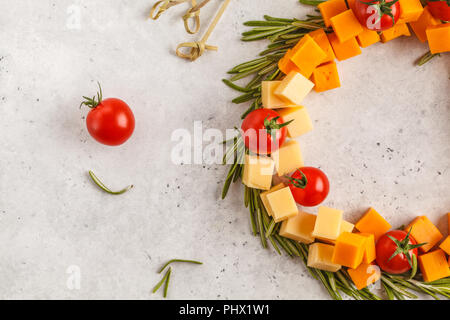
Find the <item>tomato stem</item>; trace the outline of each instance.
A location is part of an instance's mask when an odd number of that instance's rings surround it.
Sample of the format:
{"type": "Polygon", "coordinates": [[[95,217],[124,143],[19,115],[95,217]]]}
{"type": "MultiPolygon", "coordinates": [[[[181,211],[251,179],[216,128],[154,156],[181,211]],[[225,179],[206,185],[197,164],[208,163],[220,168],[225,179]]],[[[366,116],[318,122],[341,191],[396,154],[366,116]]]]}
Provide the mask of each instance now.
{"type": "Polygon", "coordinates": [[[290,183],[296,187],[301,189],[305,189],[307,185],[308,181],[308,180],[306,176],[302,171],[298,169],[297,172],[299,172],[302,176],[302,178],[300,179],[287,176],[285,176],[288,180],[289,178],[290,183]]]}
{"type": "Polygon", "coordinates": [[[80,107],[80,108],[84,105],[92,109],[96,108],[102,101],[103,99],[102,89],[100,84],[98,81],[97,83],[99,87],[99,92],[98,90],[97,95],[91,98],[87,97],[88,96],[83,96],[84,101],[81,102],[80,107]]]}
{"type": "MultiPolygon", "coordinates": [[[[411,227],[405,238],[401,241],[395,238],[390,235],[386,235],[396,244],[397,247],[395,251],[392,255],[388,260],[389,261],[390,261],[396,256],[399,254],[404,254],[411,268],[414,268],[414,264],[412,260],[411,259],[411,255],[414,256],[416,255],[413,253],[410,254],[410,251],[414,249],[418,248],[426,244],[427,243],[415,244],[416,245],[409,244],[410,238],[410,234],[412,230],[412,228],[411,227]]],[[[417,270],[417,265],[416,267],[417,270]]],[[[416,263],[417,264],[417,260],[416,263]]]]}
{"type": "Polygon", "coordinates": [[[281,124],[277,123],[277,120],[280,119],[280,116],[278,116],[274,118],[270,120],[269,121],[267,116],[264,120],[264,126],[267,132],[271,135],[274,140],[276,139],[276,135],[277,131],[278,130],[288,125],[294,121],[295,120],[291,120],[287,122],[281,124]]]}

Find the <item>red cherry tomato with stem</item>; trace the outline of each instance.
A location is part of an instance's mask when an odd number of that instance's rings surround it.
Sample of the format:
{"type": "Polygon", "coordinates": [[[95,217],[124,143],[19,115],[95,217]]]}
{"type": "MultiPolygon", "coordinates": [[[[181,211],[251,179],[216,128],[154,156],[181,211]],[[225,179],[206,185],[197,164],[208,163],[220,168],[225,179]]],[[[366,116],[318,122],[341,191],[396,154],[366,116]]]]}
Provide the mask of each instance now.
{"type": "Polygon", "coordinates": [[[247,115],[243,122],[241,127],[245,145],[251,152],[263,155],[272,153],[280,148],[286,139],[287,130],[286,126],[293,121],[290,121],[285,123],[280,115],[276,111],[269,109],[256,109],[247,115]]]}
{"type": "Polygon", "coordinates": [[[364,0],[355,0],[355,15],[363,26],[370,30],[377,31],[381,31],[386,30],[392,28],[399,19],[400,15],[400,5],[398,0],[382,0],[378,1],[364,0]]]}
{"type": "Polygon", "coordinates": [[[88,114],[86,121],[87,128],[91,136],[100,143],[111,146],[117,146],[126,142],[131,136],[135,128],[135,119],[132,111],[128,105],[122,100],[114,98],[110,98],[103,100],[101,87],[99,83],[99,91],[96,97],[91,98],[87,97],[82,97],[85,99],[81,104],[89,107],[91,110],[88,114]]]}
{"type": "Polygon", "coordinates": [[[325,200],[329,193],[330,186],[329,181],[324,172],[319,169],[311,167],[302,167],[294,172],[290,177],[286,177],[289,179],[289,187],[296,202],[302,206],[309,207],[317,206],[325,200]]]}
{"type": "Polygon", "coordinates": [[[380,268],[384,271],[391,274],[401,274],[417,267],[417,258],[418,252],[417,248],[425,244],[418,244],[410,234],[410,230],[408,233],[401,230],[394,230],[387,233],[380,237],[376,245],[376,261],[380,268]]]}
{"type": "Polygon", "coordinates": [[[428,7],[431,14],[437,19],[439,19],[445,21],[450,21],[450,0],[428,0],[428,7]]]}

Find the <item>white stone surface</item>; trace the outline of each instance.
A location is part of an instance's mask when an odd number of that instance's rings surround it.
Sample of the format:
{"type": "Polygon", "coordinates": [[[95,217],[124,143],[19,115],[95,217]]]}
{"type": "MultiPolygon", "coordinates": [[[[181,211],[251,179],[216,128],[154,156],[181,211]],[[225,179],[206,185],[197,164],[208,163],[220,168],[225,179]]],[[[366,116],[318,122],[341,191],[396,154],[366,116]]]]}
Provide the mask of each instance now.
{"type": "MultiPolygon", "coordinates": [[[[230,104],[235,93],[219,81],[232,66],[256,56],[267,43],[242,43],[239,39],[243,21],[261,18],[263,14],[284,17],[302,17],[313,9],[299,5],[296,0],[235,0],[208,43],[221,47],[219,53],[209,52],[193,64],[175,57],[173,50],[179,42],[196,39],[185,34],[180,16],[185,8],[175,8],[155,22],[145,19],[153,1],[87,0],[0,0],[0,132],[0,299],[38,298],[91,299],[159,299],[161,295],[149,293],[160,277],[156,272],[161,263],[175,256],[205,261],[203,266],[175,265],[169,297],[175,299],[323,299],[328,297],[322,286],[309,276],[300,262],[260,248],[259,238],[251,237],[247,212],[242,203],[242,189],[236,184],[225,201],[218,200],[226,168],[219,166],[175,165],[170,162],[171,134],[177,128],[193,129],[193,121],[203,120],[203,127],[224,129],[240,124],[239,115],[248,107],[230,104]],[[91,139],[85,128],[86,109],[78,109],[81,96],[94,93],[97,79],[102,83],[105,95],[123,98],[133,108],[137,121],[136,133],[127,144],[118,148],[105,147],[91,139]],[[116,197],[101,193],[86,176],[90,168],[114,189],[132,183],[137,187],[125,195],[116,197]],[[68,290],[69,266],[79,266],[81,273],[80,290],[68,290]],[[80,12],[80,29],[73,29],[73,13],[80,12]]],[[[316,129],[300,139],[307,164],[323,168],[331,178],[332,190],[326,205],[344,209],[346,219],[354,222],[368,206],[375,206],[394,226],[406,223],[418,214],[426,214],[447,234],[443,214],[450,210],[449,186],[450,134],[450,59],[448,53],[420,68],[413,65],[415,59],[428,50],[414,36],[366,48],[362,55],[338,64],[343,88],[320,94],[313,93],[305,99],[316,129]]],[[[220,3],[214,1],[202,11],[203,30],[220,3]]]]}

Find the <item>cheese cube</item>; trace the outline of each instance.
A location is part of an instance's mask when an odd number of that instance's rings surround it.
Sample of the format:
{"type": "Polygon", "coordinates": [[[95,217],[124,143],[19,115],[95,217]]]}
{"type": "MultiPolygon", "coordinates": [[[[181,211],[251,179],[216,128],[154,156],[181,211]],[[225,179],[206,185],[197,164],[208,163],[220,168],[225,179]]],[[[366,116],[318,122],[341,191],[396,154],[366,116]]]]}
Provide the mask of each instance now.
{"type": "Polygon", "coordinates": [[[333,62],[335,59],[335,55],[324,29],[321,28],[310,32],[309,34],[314,40],[321,48],[326,54],[326,58],[325,59],[322,63],[333,62]]]}
{"type": "Polygon", "coordinates": [[[318,7],[323,18],[326,27],[330,27],[331,25],[331,18],[347,10],[347,6],[346,5],[345,0],[330,0],[322,2],[318,6],[318,7]]]}
{"type": "Polygon", "coordinates": [[[411,230],[411,234],[414,239],[419,243],[427,243],[418,249],[422,252],[427,252],[435,246],[443,237],[438,228],[425,216],[421,216],[417,218],[406,227],[405,230],[407,232],[411,230]]]}
{"type": "Polygon", "coordinates": [[[321,92],[332,89],[340,87],[340,81],[337,69],[336,63],[334,61],[329,63],[321,65],[314,70],[311,80],[315,84],[314,88],[316,92],[321,92]]]}
{"type": "Polygon", "coordinates": [[[359,221],[355,224],[356,229],[363,233],[370,233],[374,235],[376,241],[384,234],[391,229],[391,225],[374,209],[370,208],[359,221]]]}
{"type": "Polygon", "coordinates": [[[242,181],[247,187],[252,188],[258,189],[269,190],[271,186],[274,167],[274,162],[271,158],[267,157],[262,157],[250,155],[246,155],[245,158],[243,177],[242,181]]]}
{"type": "Polygon", "coordinates": [[[337,37],[341,43],[349,40],[355,37],[362,32],[363,32],[363,28],[356,17],[351,9],[349,9],[331,18],[331,23],[334,31],[337,37]]]}
{"type": "Polygon", "coordinates": [[[449,277],[450,275],[450,270],[444,251],[439,249],[432,252],[425,254],[419,256],[418,260],[420,269],[422,273],[425,282],[430,282],[444,278],[449,277]]]}
{"type": "Polygon", "coordinates": [[[340,270],[341,266],[332,262],[332,257],[334,249],[334,246],[326,244],[318,243],[314,243],[309,246],[309,251],[307,265],[309,267],[331,272],[336,272],[340,270]]]}
{"type": "Polygon", "coordinates": [[[331,240],[336,240],[340,233],[342,222],[343,211],[322,206],[319,209],[313,233],[313,236],[324,239],[331,240]]]}
{"type": "Polygon", "coordinates": [[[362,263],[355,269],[348,269],[348,273],[352,280],[358,290],[361,290],[374,283],[379,280],[380,280],[381,276],[381,271],[379,267],[375,265],[366,263],[362,263]]]}
{"type": "Polygon", "coordinates": [[[368,264],[373,262],[376,258],[376,253],[375,238],[373,234],[365,233],[358,233],[362,236],[366,238],[366,247],[364,251],[363,262],[368,264]]]}
{"type": "Polygon", "coordinates": [[[301,105],[303,100],[311,90],[314,86],[314,84],[298,72],[290,72],[282,81],[273,93],[283,100],[292,102],[291,104],[297,105],[301,105]]]}
{"type": "Polygon", "coordinates": [[[291,107],[280,109],[276,111],[278,112],[285,122],[293,121],[287,125],[287,133],[288,137],[293,138],[300,136],[312,130],[313,129],[313,125],[306,108],[302,106],[291,106],[291,107]]]}
{"type": "Polygon", "coordinates": [[[401,36],[410,36],[411,34],[408,27],[406,23],[402,23],[404,24],[397,24],[393,27],[382,32],[381,37],[383,43],[385,43],[389,41],[397,38],[401,36]]]}
{"type": "Polygon", "coordinates": [[[411,22],[410,25],[417,37],[421,42],[425,42],[427,41],[426,30],[428,27],[435,26],[440,24],[439,20],[434,18],[428,9],[428,6],[426,6],[418,20],[414,22],[411,22]]]}
{"type": "Polygon", "coordinates": [[[337,238],[334,252],[333,253],[332,262],[338,264],[354,269],[358,267],[362,263],[366,246],[367,239],[359,234],[353,233],[344,232],[337,238]]]}
{"type": "Polygon", "coordinates": [[[448,225],[448,232],[450,235],[450,213],[447,213],[448,225]]]}
{"type": "Polygon", "coordinates": [[[285,187],[286,186],[282,183],[279,184],[273,187],[268,191],[266,191],[260,194],[260,197],[267,212],[269,216],[273,216],[273,213],[271,208],[267,199],[267,195],[275,191],[277,191],[285,187]]]}
{"type": "Polygon", "coordinates": [[[378,33],[376,31],[370,30],[366,28],[363,28],[363,32],[356,36],[356,38],[360,46],[360,47],[365,48],[371,45],[380,41],[380,37],[378,33]]]}
{"type": "Polygon", "coordinates": [[[346,41],[341,43],[338,39],[335,33],[331,33],[327,35],[335,54],[337,59],[340,61],[345,60],[358,55],[362,53],[358,43],[355,38],[346,41]]]}
{"type": "Polygon", "coordinates": [[[315,223],[316,219],[315,215],[300,211],[297,215],[286,220],[282,223],[279,234],[284,237],[304,243],[308,244],[313,243],[315,239],[312,233],[315,223]]]}
{"type": "Polygon", "coordinates": [[[274,93],[275,90],[281,82],[282,81],[262,81],[261,86],[262,103],[264,108],[271,109],[279,108],[285,106],[286,106],[286,102],[276,96],[274,93]]]}
{"type": "Polygon", "coordinates": [[[286,187],[268,194],[267,199],[269,205],[272,211],[272,216],[275,222],[279,222],[295,216],[298,214],[298,209],[295,201],[289,187],[286,187]]]}
{"type": "Polygon", "coordinates": [[[399,23],[413,22],[418,20],[424,10],[420,0],[399,0],[400,6],[401,7],[400,14],[400,20],[396,22],[399,23]]]}
{"type": "MultiPolygon", "coordinates": [[[[344,232],[352,232],[354,228],[354,224],[351,223],[344,220],[342,220],[341,227],[339,233],[339,235],[343,233],[344,232]]],[[[331,240],[324,238],[322,238],[318,237],[317,239],[334,245],[335,244],[335,240],[331,240]]]]}
{"type": "Polygon", "coordinates": [[[426,34],[428,41],[429,47],[432,54],[435,54],[450,51],[450,23],[445,23],[436,26],[427,28],[426,30],[426,34]]]}
{"type": "Polygon", "coordinates": [[[293,54],[294,53],[292,49],[291,49],[286,52],[286,53],[279,61],[278,66],[281,71],[285,74],[288,74],[293,71],[296,72],[300,72],[300,71],[296,65],[291,61],[291,58],[293,54]]]}
{"type": "Polygon", "coordinates": [[[291,60],[297,67],[300,71],[299,72],[306,78],[310,77],[314,69],[324,61],[327,57],[327,55],[318,44],[314,41],[312,37],[306,34],[297,44],[294,48],[291,60]]]}
{"type": "Polygon", "coordinates": [[[304,165],[301,152],[300,147],[297,141],[293,140],[289,140],[282,145],[279,149],[271,154],[271,156],[275,163],[276,171],[279,177],[290,173],[294,171],[299,168],[303,167],[304,165]]]}
{"type": "Polygon", "coordinates": [[[450,236],[446,236],[448,237],[440,244],[439,248],[440,248],[449,255],[450,255],[450,236]]]}

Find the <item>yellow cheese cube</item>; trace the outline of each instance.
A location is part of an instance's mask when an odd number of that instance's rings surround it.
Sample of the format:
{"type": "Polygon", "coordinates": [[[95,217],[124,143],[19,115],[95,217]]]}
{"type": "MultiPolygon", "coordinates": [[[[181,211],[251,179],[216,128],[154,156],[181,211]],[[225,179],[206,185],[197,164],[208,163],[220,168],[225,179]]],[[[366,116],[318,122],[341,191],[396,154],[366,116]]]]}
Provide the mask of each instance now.
{"type": "Polygon", "coordinates": [[[286,76],[275,90],[274,94],[283,100],[292,102],[292,104],[297,105],[301,105],[302,101],[311,90],[314,86],[314,84],[298,72],[292,71],[286,76]]]}
{"type": "Polygon", "coordinates": [[[266,157],[262,157],[250,155],[246,155],[245,158],[243,177],[242,182],[248,187],[258,189],[269,190],[271,186],[274,167],[274,162],[272,158],[266,157]]]}
{"type": "Polygon", "coordinates": [[[420,1],[421,0],[399,0],[400,6],[401,7],[400,14],[400,20],[396,22],[398,23],[402,23],[411,22],[417,21],[421,15],[423,11],[423,7],[420,1]]]}
{"type": "Polygon", "coordinates": [[[269,216],[273,216],[273,213],[271,208],[267,199],[267,195],[275,191],[277,191],[285,187],[284,183],[281,183],[273,187],[268,191],[266,191],[260,194],[260,197],[267,212],[269,216]]]}
{"type": "Polygon", "coordinates": [[[312,130],[313,129],[313,125],[306,108],[302,106],[293,106],[281,109],[277,111],[281,116],[285,122],[294,121],[287,125],[287,129],[288,137],[293,138],[300,136],[312,130]]]}
{"type": "Polygon", "coordinates": [[[316,222],[313,233],[313,236],[323,239],[332,240],[336,240],[340,234],[342,222],[343,211],[322,206],[323,207],[319,207],[319,211],[317,217],[316,222]]]}
{"type": "Polygon", "coordinates": [[[315,215],[300,211],[297,215],[284,221],[283,221],[279,234],[284,237],[308,244],[312,243],[315,239],[312,235],[316,219],[315,215]]]}
{"type": "Polygon", "coordinates": [[[301,152],[300,147],[297,141],[293,140],[289,140],[282,145],[279,149],[271,154],[271,156],[275,163],[276,171],[279,177],[290,173],[304,166],[303,160],[301,152]]]}
{"type": "MultiPolygon", "coordinates": [[[[339,235],[343,233],[344,232],[348,232],[352,233],[354,228],[354,224],[351,223],[344,220],[342,220],[341,226],[340,230],[339,235]]],[[[335,244],[335,241],[324,238],[322,238],[318,237],[317,239],[331,244],[335,244]]]]}
{"type": "Polygon", "coordinates": [[[295,201],[289,187],[286,187],[268,194],[267,199],[269,205],[272,211],[272,216],[275,222],[279,222],[295,216],[298,214],[298,209],[295,201]]]}
{"type": "Polygon", "coordinates": [[[308,262],[307,263],[308,267],[314,268],[326,271],[332,272],[336,272],[340,270],[341,266],[332,262],[332,258],[334,249],[334,246],[326,244],[319,243],[315,243],[309,246],[308,262]]]}
{"type": "Polygon", "coordinates": [[[262,103],[264,108],[271,109],[279,108],[285,106],[286,106],[286,102],[281,99],[274,94],[275,89],[276,89],[281,82],[282,81],[263,81],[261,85],[261,87],[262,103]]]}

